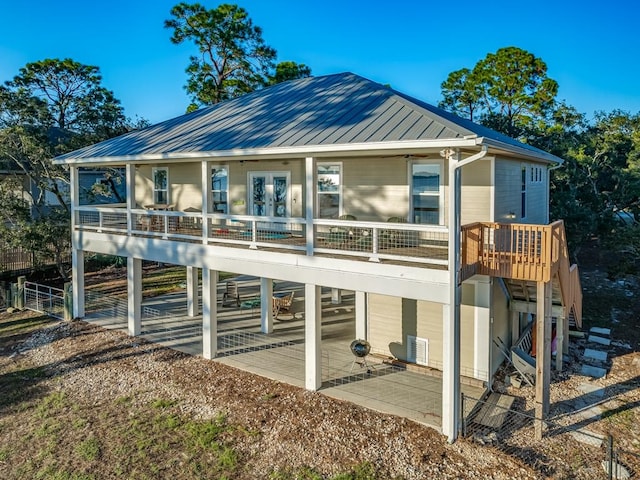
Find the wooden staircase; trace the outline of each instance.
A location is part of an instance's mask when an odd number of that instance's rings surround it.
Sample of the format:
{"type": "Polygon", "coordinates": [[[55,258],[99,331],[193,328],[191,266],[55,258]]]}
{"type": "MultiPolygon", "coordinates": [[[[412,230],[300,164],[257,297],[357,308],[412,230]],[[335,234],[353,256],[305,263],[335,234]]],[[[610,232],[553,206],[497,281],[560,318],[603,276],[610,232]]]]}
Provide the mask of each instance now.
{"type": "Polygon", "coordinates": [[[558,308],[563,308],[564,317],[578,329],[582,329],[582,293],[577,264],[570,265],[563,220],[547,225],[523,224],[477,223],[469,224],[462,227],[462,250],[461,275],[462,281],[476,274],[503,278],[513,300],[536,304],[536,283],[541,282],[551,282],[553,303],[558,308]]]}

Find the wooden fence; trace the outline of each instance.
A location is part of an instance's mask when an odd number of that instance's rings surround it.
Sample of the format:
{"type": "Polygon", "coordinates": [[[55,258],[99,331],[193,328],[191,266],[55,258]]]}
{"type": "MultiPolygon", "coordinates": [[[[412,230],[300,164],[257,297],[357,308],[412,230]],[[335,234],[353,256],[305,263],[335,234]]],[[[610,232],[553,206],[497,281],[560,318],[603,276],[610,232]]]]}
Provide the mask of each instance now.
{"type": "MultiPolygon", "coordinates": [[[[0,243],[0,277],[9,274],[19,274],[57,265],[54,256],[49,253],[20,247],[10,247],[0,243]]],[[[63,254],[62,263],[71,263],[71,252],[68,248],[63,254]]]]}

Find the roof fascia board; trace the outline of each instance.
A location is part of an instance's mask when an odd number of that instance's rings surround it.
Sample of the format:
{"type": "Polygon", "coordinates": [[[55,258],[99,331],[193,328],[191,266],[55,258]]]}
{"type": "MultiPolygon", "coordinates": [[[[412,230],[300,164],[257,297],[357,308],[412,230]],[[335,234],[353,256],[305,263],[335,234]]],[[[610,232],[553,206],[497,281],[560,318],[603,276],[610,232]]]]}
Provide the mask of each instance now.
{"type": "Polygon", "coordinates": [[[519,158],[550,163],[554,163],[560,165],[565,161],[561,158],[543,151],[538,154],[525,148],[509,144],[496,140],[483,137],[483,144],[487,145],[490,149],[492,148],[500,151],[518,155],[519,158]]]}
{"type": "Polygon", "coordinates": [[[463,148],[476,147],[481,139],[475,138],[462,138],[458,139],[418,140],[390,142],[377,142],[346,144],[264,148],[201,152],[184,152],[176,153],[131,155],[107,157],[68,158],[63,160],[52,159],[55,164],[86,165],[113,163],[168,161],[192,161],[198,159],[227,159],[276,158],[285,158],[310,156],[319,157],[343,154],[351,156],[375,153],[414,153],[420,150],[436,150],[444,148],[463,148]]]}

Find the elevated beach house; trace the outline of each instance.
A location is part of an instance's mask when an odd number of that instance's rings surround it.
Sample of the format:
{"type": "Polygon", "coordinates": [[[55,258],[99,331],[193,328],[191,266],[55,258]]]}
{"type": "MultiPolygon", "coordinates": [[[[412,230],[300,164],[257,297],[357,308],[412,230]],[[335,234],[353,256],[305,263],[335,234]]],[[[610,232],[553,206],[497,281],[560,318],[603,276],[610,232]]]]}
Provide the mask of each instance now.
{"type": "MultiPolygon", "coordinates": [[[[552,323],[559,352],[566,350],[568,323],[581,323],[581,299],[577,270],[569,265],[562,221],[549,222],[549,171],[563,160],[355,74],[345,73],[286,82],[58,157],[71,170],[74,316],[84,317],[84,251],[128,257],[128,323],[131,336],[141,333],[141,261],[150,260],[188,266],[190,309],[194,308],[198,269],[202,270],[203,357],[216,357],[218,302],[216,290],[219,271],[260,277],[262,306],[271,305],[273,278],[304,284],[304,344],[305,386],[310,390],[320,389],[322,353],[320,287],[355,291],[355,338],[368,340],[372,352],[408,364],[421,365],[442,371],[442,431],[452,440],[458,432],[461,375],[489,383],[504,357],[498,339],[508,347],[518,339],[529,318],[536,317],[538,411],[547,410],[552,323]],[[111,206],[82,206],[78,194],[79,170],[97,167],[117,167],[126,169],[126,204],[111,206]]],[[[262,332],[273,332],[273,309],[261,308],[262,332]]]]}

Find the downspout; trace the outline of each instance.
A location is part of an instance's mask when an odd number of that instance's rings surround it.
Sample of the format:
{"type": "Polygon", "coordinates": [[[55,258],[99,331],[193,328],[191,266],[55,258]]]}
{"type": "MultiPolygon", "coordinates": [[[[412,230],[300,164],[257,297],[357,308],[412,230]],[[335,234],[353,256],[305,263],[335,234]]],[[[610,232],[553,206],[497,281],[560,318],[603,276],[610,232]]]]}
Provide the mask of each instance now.
{"type": "Polygon", "coordinates": [[[458,161],[459,150],[445,149],[440,154],[449,161],[449,196],[448,227],[449,291],[449,314],[444,326],[443,397],[443,414],[442,419],[443,431],[447,436],[450,443],[454,442],[458,435],[459,428],[461,396],[460,381],[460,311],[461,289],[460,283],[461,255],[461,168],[486,156],[488,149],[487,145],[482,145],[481,151],[463,160],[458,161]]]}

